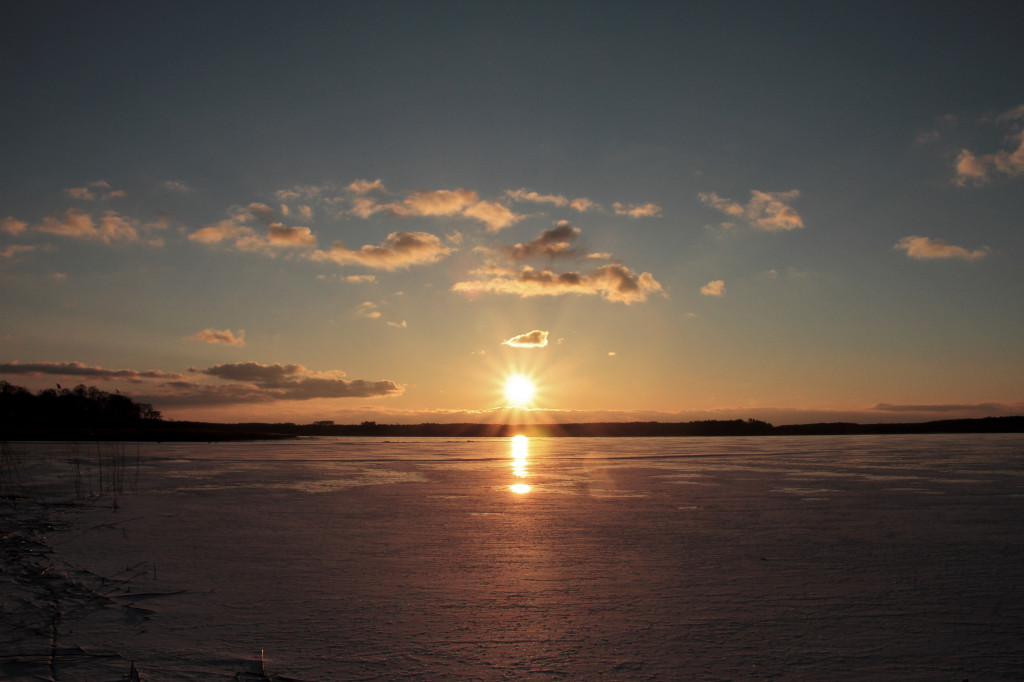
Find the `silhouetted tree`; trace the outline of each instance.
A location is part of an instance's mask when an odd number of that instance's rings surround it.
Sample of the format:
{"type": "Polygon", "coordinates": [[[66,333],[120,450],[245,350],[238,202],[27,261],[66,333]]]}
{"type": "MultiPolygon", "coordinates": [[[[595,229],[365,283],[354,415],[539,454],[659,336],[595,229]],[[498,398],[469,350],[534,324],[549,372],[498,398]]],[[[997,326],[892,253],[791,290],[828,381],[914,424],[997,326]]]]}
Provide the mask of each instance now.
{"type": "Polygon", "coordinates": [[[160,420],[160,413],[147,403],[137,403],[119,393],[109,393],[96,388],[79,385],[72,389],[60,387],[46,389],[34,395],[24,388],[0,380],[0,425],[13,427],[21,426],[72,427],[107,427],[135,425],[143,421],[160,420]]]}

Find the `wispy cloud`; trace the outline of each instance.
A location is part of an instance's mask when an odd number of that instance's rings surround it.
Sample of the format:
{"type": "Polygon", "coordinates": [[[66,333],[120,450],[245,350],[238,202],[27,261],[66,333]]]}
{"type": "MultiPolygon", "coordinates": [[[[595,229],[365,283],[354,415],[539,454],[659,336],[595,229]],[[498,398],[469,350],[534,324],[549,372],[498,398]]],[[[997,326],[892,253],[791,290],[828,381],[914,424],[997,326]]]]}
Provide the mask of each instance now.
{"type": "Polygon", "coordinates": [[[244,362],[218,365],[200,371],[201,374],[225,380],[252,384],[261,390],[257,395],[246,393],[246,400],[305,400],[321,398],[360,398],[396,395],[403,393],[402,387],[390,381],[349,380],[343,371],[314,372],[298,364],[283,365],[279,364],[266,365],[254,362],[244,362]]]}
{"type": "Polygon", "coordinates": [[[160,184],[167,191],[179,193],[187,193],[195,191],[195,188],[186,182],[178,180],[167,180],[160,184]]]}
{"type": "Polygon", "coordinates": [[[944,241],[931,239],[927,237],[915,236],[908,236],[900,240],[893,248],[904,251],[908,257],[919,260],[946,259],[961,259],[969,261],[974,261],[986,257],[990,251],[989,247],[985,246],[972,251],[960,246],[951,245],[944,241]]]}
{"type": "Polygon", "coordinates": [[[356,310],[356,316],[374,319],[380,318],[382,314],[378,309],[378,305],[370,301],[365,301],[360,304],[356,310]]]}
{"type": "Polygon", "coordinates": [[[504,204],[497,201],[481,199],[477,192],[465,188],[430,190],[418,190],[410,192],[401,201],[381,202],[374,194],[388,192],[380,179],[374,181],[358,180],[346,187],[353,196],[350,200],[349,214],[362,218],[368,218],[379,213],[384,213],[397,217],[457,217],[481,222],[489,232],[497,232],[526,218],[526,216],[514,212],[504,204]]]}
{"type": "Polygon", "coordinates": [[[617,215],[625,215],[634,218],[656,217],[661,215],[662,209],[659,205],[653,203],[639,204],[624,204],[619,202],[615,202],[612,207],[617,215]]]}
{"type": "Polygon", "coordinates": [[[14,236],[18,236],[24,233],[28,227],[28,223],[16,219],[9,216],[0,221],[0,231],[14,236]]]}
{"type": "Polygon", "coordinates": [[[733,219],[740,219],[756,229],[771,232],[787,231],[804,227],[802,217],[787,203],[801,196],[799,190],[793,190],[786,192],[765,192],[758,190],[751,190],[751,199],[746,205],[720,196],[713,192],[698,194],[699,200],[733,219]]]}
{"type": "Polygon", "coordinates": [[[532,330],[532,331],[512,337],[502,342],[501,344],[516,348],[545,348],[548,344],[548,338],[549,332],[544,330],[532,330]]]}
{"type": "Polygon", "coordinates": [[[524,189],[519,189],[515,190],[507,190],[506,195],[514,201],[520,202],[541,203],[547,203],[552,204],[558,207],[567,207],[579,212],[583,212],[600,208],[599,204],[583,197],[579,197],[574,199],[569,199],[562,195],[541,194],[537,192],[524,189]]]}
{"type": "Polygon", "coordinates": [[[973,412],[980,415],[989,416],[1000,414],[1015,414],[1014,410],[1019,410],[1020,408],[998,403],[958,404],[897,404],[879,403],[869,408],[873,411],[899,413],[958,413],[973,412]]]}
{"type": "Polygon", "coordinates": [[[995,117],[995,123],[1008,129],[1005,139],[1006,147],[990,153],[977,153],[965,148],[960,150],[955,163],[956,184],[962,187],[970,185],[978,186],[986,184],[999,175],[1014,177],[1024,174],[1024,104],[995,117]]]}
{"type": "Polygon", "coordinates": [[[359,195],[367,194],[372,191],[386,191],[382,180],[378,178],[373,181],[369,181],[364,179],[358,179],[348,185],[347,189],[352,192],[359,195]]]}
{"type": "Polygon", "coordinates": [[[453,291],[471,295],[485,292],[511,294],[523,297],[542,296],[557,296],[569,294],[588,295],[599,295],[609,301],[628,304],[645,301],[651,294],[663,292],[662,286],[648,273],[636,274],[624,266],[609,264],[586,273],[569,272],[557,273],[547,270],[538,270],[526,265],[517,273],[511,273],[495,268],[485,271],[476,271],[482,278],[475,280],[459,282],[452,287],[453,291]]]}
{"type": "Polygon", "coordinates": [[[444,245],[436,235],[424,232],[392,232],[382,244],[375,246],[366,244],[357,250],[348,249],[340,242],[335,242],[328,251],[315,251],[310,258],[319,261],[332,261],[340,265],[358,264],[367,267],[392,271],[398,269],[406,269],[413,265],[430,264],[440,260],[453,251],[444,245]]]}
{"type": "Polygon", "coordinates": [[[79,362],[44,362],[24,363],[13,362],[9,363],[0,363],[0,374],[7,375],[27,375],[31,376],[48,375],[71,377],[84,377],[94,380],[126,380],[133,382],[149,379],[176,380],[185,378],[180,374],[164,372],[159,370],[144,370],[110,369],[85,365],[79,362]]]}
{"type": "Polygon", "coordinates": [[[35,245],[10,245],[5,247],[0,248],[0,260],[17,260],[20,256],[45,248],[35,245]]]}
{"type": "Polygon", "coordinates": [[[237,332],[233,332],[229,329],[221,330],[205,329],[190,336],[190,338],[212,344],[219,344],[240,347],[244,347],[245,343],[244,339],[245,333],[244,329],[237,332]]]}
{"type": "Polygon", "coordinates": [[[87,183],[84,187],[69,188],[65,190],[66,194],[74,199],[89,201],[100,199],[105,200],[115,198],[122,198],[128,195],[124,190],[113,190],[108,182],[100,180],[87,183]]]}
{"type": "Polygon", "coordinates": [[[700,289],[701,293],[706,296],[721,297],[725,295],[725,282],[722,280],[715,280],[709,282],[700,289]]]}
{"type": "Polygon", "coordinates": [[[264,204],[252,203],[245,209],[236,209],[232,216],[194,231],[187,237],[191,240],[208,245],[226,244],[241,251],[262,253],[274,257],[279,249],[316,249],[317,241],[310,228],[299,226],[287,226],[280,222],[270,222],[265,235],[259,233],[247,223],[259,215],[266,220],[280,216],[279,212],[264,204]]]}
{"type": "Polygon", "coordinates": [[[76,209],[68,209],[64,214],[48,216],[31,228],[37,231],[71,238],[98,241],[108,244],[121,243],[144,243],[151,246],[163,246],[162,239],[148,235],[152,230],[164,227],[165,223],[161,221],[144,224],[133,218],[123,216],[113,211],[106,211],[96,218],[89,213],[76,209]]]}

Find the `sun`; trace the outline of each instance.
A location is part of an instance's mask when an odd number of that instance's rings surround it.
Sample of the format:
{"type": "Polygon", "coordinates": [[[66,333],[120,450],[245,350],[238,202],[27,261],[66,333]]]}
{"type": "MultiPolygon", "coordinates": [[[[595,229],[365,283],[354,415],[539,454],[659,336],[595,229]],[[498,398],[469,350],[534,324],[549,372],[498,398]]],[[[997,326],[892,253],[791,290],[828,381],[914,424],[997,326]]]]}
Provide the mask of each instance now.
{"type": "Polygon", "coordinates": [[[521,374],[514,374],[507,377],[504,388],[505,395],[507,399],[512,405],[521,407],[529,404],[532,400],[534,396],[536,388],[532,380],[526,376],[521,374]]]}

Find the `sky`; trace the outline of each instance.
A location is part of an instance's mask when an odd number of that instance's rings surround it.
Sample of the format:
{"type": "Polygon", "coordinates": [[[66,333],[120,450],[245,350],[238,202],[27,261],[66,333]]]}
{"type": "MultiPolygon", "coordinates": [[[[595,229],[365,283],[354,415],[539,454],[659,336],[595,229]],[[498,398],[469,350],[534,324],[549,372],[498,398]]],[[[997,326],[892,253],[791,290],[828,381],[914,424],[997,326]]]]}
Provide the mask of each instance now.
{"type": "Polygon", "coordinates": [[[675,421],[751,418],[778,424],[824,421],[892,422],[1024,414],[1024,4],[1019,2],[849,3],[787,2],[157,2],[43,3],[5,3],[0,11],[0,281],[0,379],[35,390],[81,384],[130,395],[176,420],[307,422],[675,421]],[[511,375],[526,375],[536,389],[532,398],[509,399],[502,389],[511,375]]]}

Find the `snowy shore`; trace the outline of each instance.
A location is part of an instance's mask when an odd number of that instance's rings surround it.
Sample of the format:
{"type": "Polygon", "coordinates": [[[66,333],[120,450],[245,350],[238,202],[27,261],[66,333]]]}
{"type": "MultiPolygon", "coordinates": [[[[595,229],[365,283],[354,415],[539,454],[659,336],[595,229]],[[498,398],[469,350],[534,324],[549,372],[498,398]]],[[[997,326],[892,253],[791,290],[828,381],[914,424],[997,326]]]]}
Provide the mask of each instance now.
{"type": "Polygon", "coordinates": [[[1024,621],[1024,438],[1019,435],[768,439],[535,439],[517,453],[507,438],[468,442],[392,442],[364,439],[209,445],[146,445],[126,453],[121,491],[76,495],[62,451],[19,453],[22,482],[34,494],[0,504],[3,556],[0,590],[4,627],[0,677],[13,680],[126,680],[133,663],[143,680],[554,679],[1020,679],[1024,656],[1018,625],[1024,621]]]}

